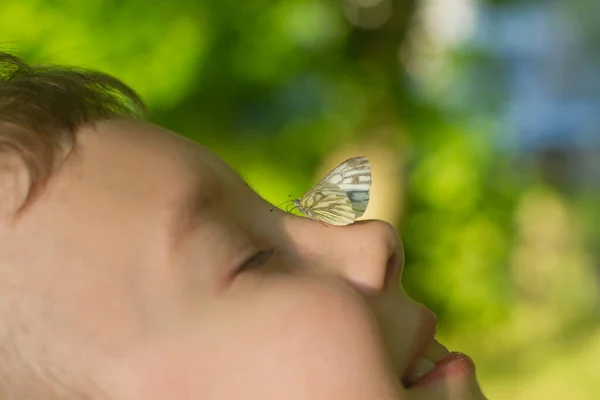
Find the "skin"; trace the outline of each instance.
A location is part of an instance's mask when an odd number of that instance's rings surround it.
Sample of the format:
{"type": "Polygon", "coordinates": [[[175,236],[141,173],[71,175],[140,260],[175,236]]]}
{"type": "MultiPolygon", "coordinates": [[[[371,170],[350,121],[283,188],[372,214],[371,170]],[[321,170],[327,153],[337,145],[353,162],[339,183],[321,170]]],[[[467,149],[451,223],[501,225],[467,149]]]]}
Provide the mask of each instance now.
{"type": "MultiPolygon", "coordinates": [[[[144,400],[301,399],[483,399],[472,369],[413,389],[405,389],[399,381],[416,357],[425,353],[436,362],[449,352],[434,340],[435,318],[431,311],[411,300],[398,286],[403,262],[402,246],[394,229],[382,221],[365,221],[342,227],[327,226],[317,221],[286,215],[259,197],[227,164],[202,146],[155,125],[128,120],[112,120],[79,129],[77,147],[52,178],[42,195],[14,221],[0,225],[0,290],[13,306],[0,308],[3,318],[28,327],[19,344],[32,363],[58,369],[57,376],[69,385],[98,388],[97,398],[144,400]]],[[[24,168],[12,168],[2,177],[12,189],[3,203],[4,214],[24,196],[24,168]]]]}

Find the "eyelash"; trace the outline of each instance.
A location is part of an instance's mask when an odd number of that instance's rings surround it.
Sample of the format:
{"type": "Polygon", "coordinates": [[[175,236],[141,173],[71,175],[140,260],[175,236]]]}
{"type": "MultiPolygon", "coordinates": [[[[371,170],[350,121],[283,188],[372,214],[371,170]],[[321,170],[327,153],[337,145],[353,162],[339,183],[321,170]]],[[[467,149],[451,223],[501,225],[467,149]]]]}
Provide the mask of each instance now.
{"type": "Polygon", "coordinates": [[[276,254],[276,248],[272,248],[267,250],[259,251],[252,256],[246,261],[245,261],[240,270],[245,270],[262,266],[264,264],[276,254]]]}

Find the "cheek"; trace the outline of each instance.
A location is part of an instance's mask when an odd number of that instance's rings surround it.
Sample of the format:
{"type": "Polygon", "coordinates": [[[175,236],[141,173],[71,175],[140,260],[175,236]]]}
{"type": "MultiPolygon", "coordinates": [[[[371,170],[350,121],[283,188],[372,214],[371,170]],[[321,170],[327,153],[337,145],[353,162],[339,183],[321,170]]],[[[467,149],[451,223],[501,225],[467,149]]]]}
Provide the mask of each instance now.
{"type": "Polygon", "coordinates": [[[217,301],[202,321],[188,324],[147,346],[135,356],[127,374],[137,376],[127,381],[137,381],[137,393],[130,398],[227,399],[235,398],[258,399],[311,399],[317,392],[330,393],[335,398],[344,393],[359,393],[364,391],[364,399],[378,392],[388,395],[398,389],[371,314],[363,299],[341,284],[287,282],[284,278],[262,283],[256,292],[244,291],[224,300],[217,301]]]}

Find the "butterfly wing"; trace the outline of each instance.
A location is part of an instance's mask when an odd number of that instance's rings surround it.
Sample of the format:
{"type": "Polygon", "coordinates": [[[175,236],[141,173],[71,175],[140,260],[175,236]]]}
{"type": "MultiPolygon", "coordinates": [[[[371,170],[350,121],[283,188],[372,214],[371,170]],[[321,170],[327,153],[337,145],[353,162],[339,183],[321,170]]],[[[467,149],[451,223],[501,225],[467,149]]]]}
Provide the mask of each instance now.
{"type": "Polygon", "coordinates": [[[314,189],[327,185],[334,185],[344,192],[348,199],[354,212],[354,219],[362,216],[366,210],[369,201],[371,182],[371,169],[369,161],[367,157],[354,157],[343,162],[335,168],[316,185],[314,189]]]}
{"type": "Polygon", "coordinates": [[[345,161],[335,168],[315,185],[315,187],[308,191],[298,203],[300,211],[310,218],[316,219],[334,225],[347,225],[354,222],[356,218],[362,216],[368,204],[371,181],[370,163],[366,157],[355,157],[345,161]]]}
{"type": "Polygon", "coordinates": [[[355,214],[350,201],[345,192],[335,185],[325,183],[316,186],[307,192],[300,201],[301,207],[301,211],[310,218],[314,219],[338,226],[347,225],[354,222],[355,214]]]}

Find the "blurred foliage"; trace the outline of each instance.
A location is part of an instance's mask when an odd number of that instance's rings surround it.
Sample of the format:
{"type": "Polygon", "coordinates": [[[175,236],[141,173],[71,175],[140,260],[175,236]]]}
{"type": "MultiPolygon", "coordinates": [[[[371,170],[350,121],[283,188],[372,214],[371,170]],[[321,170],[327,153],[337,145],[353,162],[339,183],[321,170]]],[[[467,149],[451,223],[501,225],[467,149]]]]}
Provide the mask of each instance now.
{"type": "MultiPolygon", "coordinates": [[[[395,223],[402,233],[407,258],[403,281],[409,293],[435,310],[440,320],[440,336],[452,346],[475,356],[484,389],[491,398],[529,399],[540,398],[600,398],[599,383],[590,376],[600,351],[597,308],[598,304],[597,264],[600,257],[600,192],[597,187],[579,187],[568,195],[546,184],[535,158],[521,157],[513,145],[516,140],[501,118],[507,77],[512,73],[493,55],[480,47],[461,44],[460,37],[467,37],[474,1],[453,0],[442,12],[428,12],[436,1],[280,0],[242,2],[231,0],[152,2],[137,0],[24,0],[4,3],[0,19],[1,47],[36,62],[76,65],[114,74],[138,91],[151,107],[153,121],[201,142],[236,167],[260,194],[274,204],[286,200],[289,193],[299,197],[312,183],[324,159],[341,148],[359,146],[369,140],[397,152],[400,168],[399,182],[404,182],[401,217],[395,223]],[[450,17],[460,12],[462,20],[450,31],[450,17]],[[575,383],[560,383],[564,376],[575,383]]],[[[489,1],[491,8],[528,6],[531,1],[489,1]]],[[[569,3],[574,11],[587,10],[592,2],[580,1],[569,3]]]]}

